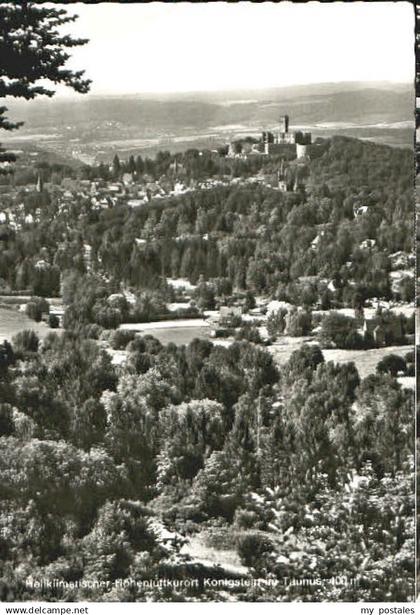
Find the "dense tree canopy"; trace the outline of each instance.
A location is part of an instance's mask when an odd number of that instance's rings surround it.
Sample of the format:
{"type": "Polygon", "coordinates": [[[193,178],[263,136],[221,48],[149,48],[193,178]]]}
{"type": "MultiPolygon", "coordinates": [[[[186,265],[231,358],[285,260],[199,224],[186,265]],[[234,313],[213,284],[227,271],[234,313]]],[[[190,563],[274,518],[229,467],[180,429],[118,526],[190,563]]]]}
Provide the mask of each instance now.
{"type": "MultiPolygon", "coordinates": [[[[1,385],[7,394],[0,410],[1,572],[10,599],[160,599],[162,594],[131,587],[121,594],[114,585],[115,579],[171,574],[171,578],[194,578],[201,575],[178,550],[184,540],[177,532],[198,532],[202,524],[217,531],[227,530],[239,554],[251,575],[311,577],[313,561],[325,577],[342,575],[358,579],[358,584],[333,589],[289,589],[281,582],[275,590],[265,590],[265,599],[305,599],[320,600],[408,600],[412,594],[412,512],[413,508],[411,462],[413,447],[412,396],[389,374],[372,375],[361,380],[354,364],[326,362],[319,347],[305,344],[278,370],[269,353],[251,342],[239,341],[226,348],[198,339],[186,346],[163,345],[150,336],[127,339],[127,364],[115,369],[97,343],[73,333],[51,334],[41,343],[29,333],[2,347],[1,385]],[[25,587],[24,580],[28,574],[78,581],[73,589],[48,590],[25,587]],[[110,582],[106,589],[91,588],[87,582],[100,578],[110,582]],[[140,372],[130,356],[144,356],[140,372]],[[17,530],[29,526],[25,536],[17,530]],[[26,558],[24,570],[17,564],[26,558]]],[[[242,599],[256,599],[252,589],[241,592],[242,599]]],[[[199,599],[211,599],[201,589],[199,599]]],[[[183,591],[182,599],[197,599],[183,591]]],[[[177,596],[169,590],[166,599],[177,596]]]]}

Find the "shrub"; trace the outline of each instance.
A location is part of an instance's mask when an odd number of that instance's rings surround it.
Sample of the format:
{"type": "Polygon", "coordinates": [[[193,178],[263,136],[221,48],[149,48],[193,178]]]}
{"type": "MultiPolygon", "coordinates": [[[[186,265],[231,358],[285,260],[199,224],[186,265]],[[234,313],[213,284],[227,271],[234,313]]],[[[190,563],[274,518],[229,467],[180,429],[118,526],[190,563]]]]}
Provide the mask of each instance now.
{"type": "Polygon", "coordinates": [[[133,341],[136,335],[135,331],[126,330],[122,330],[118,329],[111,335],[110,342],[111,347],[115,350],[125,349],[129,343],[133,341]]]}
{"type": "Polygon", "coordinates": [[[277,312],[273,312],[268,316],[267,321],[267,331],[270,338],[275,339],[281,334],[283,333],[286,325],[286,321],[285,318],[287,313],[287,309],[281,308],[277,312]]]}
{"type": "Polygon", "coordinates": [[[414,363],[415,361],[415,353],[413,349],[405,354],[404,358],[407,363],[414,363]]]}
{"type": "Polygon", "coordinates": [[[50,328],[58,328],[60,323],[58,316],[54,314],[50,314],[48,318],[48,324],[50,328]]]}
{"type": "Polygon", "coordinates": [[[406,362],[406,375],[409,376],[415,376],[415,355],[414,350],[407,353],[406,353],[404,358],[406,362]]]}
{"type": "Polygon", "coordinates": [[[415,298],[415,277],[404,277],[399,284],[399,293],[401,297],[402,301],[412,303],[415,298]]]}
{"type": "Polygon", "coordinates": [[[102,327],[108,329],[115,329],[121,324],[122,320],[121,312],[118,309],[106,306],[99,306],[99,307],[95,305],[93,310],[95,322],[102,327]]]}
{"type": "Polygon", "coordinates": [[[36,303],[31,301],[31,302],[27,303],[25,310],[26,315],[30,318],[36,322],[40,322],[42,317],[42,312],[40,308],[36,303]]]}
{"type": "Polygon", "coordinates": [[[252,309],[256,308],[256,301],[254,296],[251,291],[248,290],[245,295],[244,304],[244,310],[247,312],[252,309]]]}
{"type": "Polygon", "coordinates": [[[395,378],[401,371],[405,373],[407,365],[405,359],[395,354],[391,354],[387,356],[377,363],[376,372],[381,373],[389,374],[395,378]]]}
{"type": "Polygon", "coordinates": [[[11,404],[0,404],[0,436],[8,436],[14,434],[13,410],[11,404]]]}
{"type": "Polygon", "coordinates": [[[3,370],[7,370],[7,368],[15,362],[15,358],[12,346],[6,339],[4,342],[0,344],[0,374],[3,370]]]}
{"type": "Polygon", "coordinates": [[[93,324],[88,324],[83,327],[83,329],[82,334],[87,338],[97,340],[101,337],[103,332],[104,332],[103,329],[100,325],[91,323],[93,324]]]}
{"type": "Polygon", "coordinates": [[[345,349],[360,349],[364,347],[365,343],[363,338],[358,332],[355,318],[348,317],[336,312],[331,312],[323,319],[319,336],[319,340],[322,346],[326,348],[335,347],[345,349]]]}
{"type": "Polygon", "coordinates": [[[255,531],[254,533],[249,533],[239,538],[238,542],[237,551],[243,565],[255,568],[262,567],[264,556],[272,551],[273,551],[274,545],[272,541],[266,536],[255,531]]]}
{"type": "Polygon", "coordinates": [[[12,339],[13,348],[16,354],[20,355],[24,354],[28,352],[37,352],[39,345],[39,339],[36,333],[32,330],[23,330],[15,335],[12,339]]]}
{"type": "Polygon", "coordinates": [[[219,325],[220,327],[229,328],[236,328],[240,327],[243,323],[242,316],[233,314],[220,319],[219,321],[219,325]]]}
{"type": "Polygon", "coordinates": [[[239,329],[235,336],[235,340],[245,340],[253,343],[258,344],[262,343],[262,339],[258,328],[248,323],[239,329]]]}
{"type": "Polygon", "coordinates": [[[319,346],[315,345],[304,344],[292,353],[288,362],[288,367],[291,372],[299,376],[304,372],[309,369],[313,372],[319,364],[324,363],[324,357],[319,346]]]}
{"type": "Polygon", "coordinates": [[[403,323],[403,329],[406,335],[415,334],[415,316],[414,312],[411,316],[407,317],[404,318],[403,323]]]}
{"type": "Polygon", "coordinates": [[[310,334],[312,329],[312,315],[310,311],[296,310],[294,309],[289,312],[286,318],[286,334],[295,337],[305,336],[310,334]]]}
{"type": "Polygon", "coordinates": [[[27,303],[25,310],[26,313],[29,317],[37,322],[41,320],[43,314],[49,314],[49,303],[43,298],[37,297],[33,297],[31,301],[27,303]]]}
{"type": "Polygon", "coordinates": [[[239,528],[244,529],[252,529],[259,520],[259,517],[255,511],[242,509],[237,509],[235,516],[235,523],[239,528]]]}

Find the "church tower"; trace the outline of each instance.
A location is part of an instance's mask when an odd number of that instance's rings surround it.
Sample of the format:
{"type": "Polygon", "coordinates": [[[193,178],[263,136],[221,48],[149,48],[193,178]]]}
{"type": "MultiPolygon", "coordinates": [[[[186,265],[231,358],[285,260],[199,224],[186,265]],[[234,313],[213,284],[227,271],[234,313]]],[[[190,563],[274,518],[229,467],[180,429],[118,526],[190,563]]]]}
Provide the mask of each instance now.
{"type": "Polygon", "coordinates": [[[298,192],[300,190],[301,186],[299,170],[299,168],[296,168],[295,179],[293,189],[294,192],[298,192]]]}
{"type": "Polygon", "coordinates": [[[285,176],[285,172],[284,159],[282,159],[281,162],[280,168],[278,171],[278,189],[283,192],[287,192],[288,187],[287,185],[287,181],[285,176]]]}
{"type": "Polygon", "coordinates": [[[43,182],[40,172],[38,175],[36,187],[36,191],[40,193],[43,191],[43,182]]]}

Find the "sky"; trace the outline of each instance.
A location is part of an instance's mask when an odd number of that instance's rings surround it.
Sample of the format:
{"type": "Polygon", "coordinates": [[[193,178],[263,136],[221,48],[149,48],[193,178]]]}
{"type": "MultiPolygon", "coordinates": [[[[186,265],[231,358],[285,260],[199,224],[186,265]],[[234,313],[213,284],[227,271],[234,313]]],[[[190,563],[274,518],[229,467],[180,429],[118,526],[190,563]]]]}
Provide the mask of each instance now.
{"type": "MultiPolygon", "coordinates": [[[[80,15],[78,21],[65,27],[66,32],[91,39],[86,46],[74,50],[69,65],[77,70],[83,68],[93,81],[91,93],[96,95],[150,92],[176,92],[251,89],[312,83],[355,81],[381,81],[412,82],[414,78],[414,17],[412,4],[408,2],[344,2],[294,4],[290,2],[266,2],[259,4],[240,1],[236,3],[162,3],[132,4],[104,3],[89,5],[78,3],[65,7],[69,12],[80,15]]],[[[72,93],[60,88],[59,95],[72,93]]]]}

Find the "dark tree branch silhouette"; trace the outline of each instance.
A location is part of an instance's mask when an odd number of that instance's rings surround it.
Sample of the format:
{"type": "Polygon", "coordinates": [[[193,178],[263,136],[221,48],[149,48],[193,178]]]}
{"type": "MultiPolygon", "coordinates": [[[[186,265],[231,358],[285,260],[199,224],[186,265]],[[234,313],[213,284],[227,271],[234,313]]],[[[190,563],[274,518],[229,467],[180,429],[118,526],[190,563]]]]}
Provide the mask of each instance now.
{"type": "MultiPolygon", "coordinates": [[[[79,39],[60,32],[62,26],[76,20],[77,16],[69,16],[64,9],[50,8],[24,0],[20,2],[0,2],[0,99],[8,97],[22,98],[29,100],[41,95],[52,97],[55,92],[54,86],[62,84],[80,93],[88,93],[91,81],[84,77],[84,71],[74,71],[65,67],[70,55],[67,50],[86,43],[88,39],[79,39]]],[[[0,105],[0,129],[8,131],[18,129],[23,123],[9,120],[6,114],[8,106],[0,105]]],[[[15,161],[15,156],[0,147],[0,163],[15,161]]]]}

